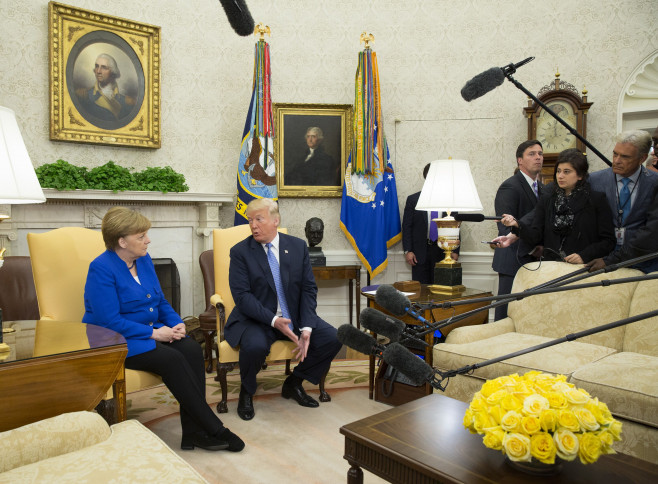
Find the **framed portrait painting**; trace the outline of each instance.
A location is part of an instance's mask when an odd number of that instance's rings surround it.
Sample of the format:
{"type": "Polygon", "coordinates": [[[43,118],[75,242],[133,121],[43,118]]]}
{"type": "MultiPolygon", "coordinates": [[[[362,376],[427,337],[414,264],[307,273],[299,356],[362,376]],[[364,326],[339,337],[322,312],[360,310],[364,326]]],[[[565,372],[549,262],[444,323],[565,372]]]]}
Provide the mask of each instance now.
{"type": "Polygon", "coordinates": [[[151,148],[160,148],[160,27],[153,26],[53,2],[49,2],[50,72],[50,140],[151,148]]]}
{"type": "Polygon", "coordinates": [[[274,103],[273,108],[276,132],[275,143],[275,151],[278,197],[341,197],[345,169],[351,146],[352,118],[352,106],[340,104],[286,104],[274,103]]]}

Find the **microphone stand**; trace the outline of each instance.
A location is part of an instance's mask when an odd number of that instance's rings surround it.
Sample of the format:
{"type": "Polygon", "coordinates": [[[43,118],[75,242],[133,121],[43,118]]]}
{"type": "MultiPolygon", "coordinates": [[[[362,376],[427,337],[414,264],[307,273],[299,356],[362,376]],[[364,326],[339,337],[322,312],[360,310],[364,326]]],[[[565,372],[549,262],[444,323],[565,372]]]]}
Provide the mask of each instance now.
{"type": "Polygon", "coordinates": [[[448,381],[443,385],[443,381],[457,375],[469,373],[479,368],[511,358],[529,353],[568,341],[572,341],[577,339],[638,321],[656,316],[658,316],[658,309],[648,312],[578,332],[569,334],[563,337],[559,338],[537,345],[502,356],[490,359],[476,364],[465,366],[459,369],[442,372],[435,369],[433,370],[441,377],[440,381],[433,380],[430,384],[435,388],[445,391],[448,381]]]}
{"type": "Polygon", "coordinates": [[[514,79],[512,75],[517,71],[512,65],[512,69],[503,69],[506,78],[535,102],[541,106],[545,110],[579,140],[585,144],[589,148],[602,160],[609,166],[612,166],[612,163],[582,136],[574,129],[570,126],[560,117],[556,114],[546,105],[524,87],[521,83],[514,79]]]}
{"type": "MultiPolygon", "coordinates": [[[[525,290],[524,293],[528,293],[548,287],[555,288],[607,272],[611,272],[617,269],[633,265],[658,257],[658,252],[649,254],[608,266],[602,269],[589,273],[587,267],[582,268],[573,272],[544,283],[525,290]]],[[[526,294],[521,298],[518,293],[514,295],[505,294],[501,300],[483,307],[474,309],[442,320],[427,327],[427,330],[416,332],[416,336],[422,336],[431,332],[467,318],[479,312],[494,308],[534,294],[526,294]]],[[[433,306],[437,308],[447,308],[462,304],[467,304],[481,300],[488,300],[495,299],[499,296],[489,298],[471,299],[450,303],[448,302],[433,306]]],[[[651,280],[645,276],[645,278],[640,280],[651,280]]]]}

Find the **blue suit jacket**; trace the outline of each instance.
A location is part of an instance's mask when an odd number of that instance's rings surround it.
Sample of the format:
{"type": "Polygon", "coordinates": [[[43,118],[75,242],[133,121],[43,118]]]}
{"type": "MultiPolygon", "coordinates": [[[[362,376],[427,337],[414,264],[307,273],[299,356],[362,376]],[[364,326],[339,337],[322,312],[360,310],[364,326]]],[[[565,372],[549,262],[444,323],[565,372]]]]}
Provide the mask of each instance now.
{"type": "Polygon", "coordinates": [[[155,340],[150,338],[154,329],[165,325],[172,327],[182,322],[180,317],[165,299],[150,256],[139,257],[136,262],[140,283],[136,282],[126,265],[113,251],[106,251],[90,263],[84,294],[85,312],[83,322],[106,327],[119,333],[126,339],[128,348],[128,357],[155,349],[155,340]]]}
{"type": "MultiPolygon", "coordinates": [[[[227,342],[234,347],[238,346],[245,327],[241,322],[248,321],[264,324],[270,326],[277,309],[277,299],[275,285],[266,254],[261,244],[254,240],[253,235],[233,246],[230,252],[229,283],[235,306],[228,318],[224,333],[227,342]]],[[[279,255],[280,273],[292,322],[297,334],[301,327],[315,328],[321,319],[316,315],[317,297],[317,288],[310,263],[308,249],[305,241],[295,237],[280,233],[279,255]]]]}

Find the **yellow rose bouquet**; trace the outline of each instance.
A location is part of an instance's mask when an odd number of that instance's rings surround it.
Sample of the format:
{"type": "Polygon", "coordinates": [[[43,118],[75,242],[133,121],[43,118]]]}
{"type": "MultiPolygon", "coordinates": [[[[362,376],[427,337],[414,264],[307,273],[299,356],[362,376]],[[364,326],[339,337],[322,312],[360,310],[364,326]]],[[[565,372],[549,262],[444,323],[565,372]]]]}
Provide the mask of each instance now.
{"type": "Polygon", "coordinates": [[[545,374],[537,371],[532,371],[521,376],[514,374],[486,381],[480,391],[475,394],[464,416],[463,424],[470,432],[483,435],[483,444],[489,448],[502,451],[511,461],[530,462],[532,458],[544,464],[554,464],[556,456],[565,461],[571,461],[578,457],[583,464],[594,463],[600,455],[614,453],[612,442],[620,440],[621,423],[613,418],[606,404],[591,396],[585,391],[566,381],[566,376],[545,374]]]}

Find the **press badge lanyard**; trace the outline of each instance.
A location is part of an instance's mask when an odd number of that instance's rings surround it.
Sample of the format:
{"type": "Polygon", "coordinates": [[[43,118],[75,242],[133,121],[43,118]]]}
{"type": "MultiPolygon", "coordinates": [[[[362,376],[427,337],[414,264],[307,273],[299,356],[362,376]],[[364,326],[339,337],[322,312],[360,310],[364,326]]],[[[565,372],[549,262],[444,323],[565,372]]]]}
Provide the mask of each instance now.
{"type": "Polygon", "coordinates": [[[623,245],[625,236],[625,227],[622,227],[624,210],[628,204],[628,210],[630,211],[631,206],[631,202],[633,193],[639,184],[642,172],[641,169],[637,178],[634,182],[633,187],[628,198],[625,203],[624,206],[620,206],[620,195],[617,174],[615,174],[615,181],[617,200],[617,205],[618,209],[617,213],[618,225],[615,229],[615,234],[617,245],[623,245]]]}

